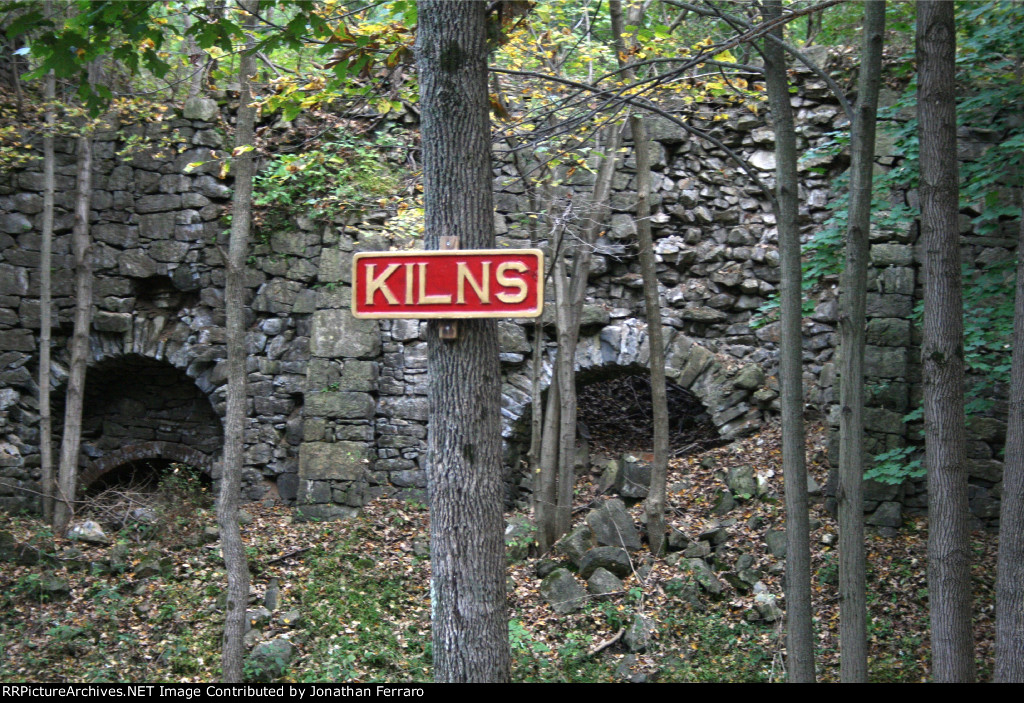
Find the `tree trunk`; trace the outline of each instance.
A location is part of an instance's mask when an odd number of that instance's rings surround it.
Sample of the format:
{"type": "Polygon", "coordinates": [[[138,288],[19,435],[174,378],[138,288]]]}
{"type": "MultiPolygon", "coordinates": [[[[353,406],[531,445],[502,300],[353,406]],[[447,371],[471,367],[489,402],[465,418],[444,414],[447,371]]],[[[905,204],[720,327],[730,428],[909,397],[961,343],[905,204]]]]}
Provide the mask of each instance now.
{"type": "MultiPolygon", "coordinates": [[[[72,244],[75,267],[75,311],[70,353],[70,366],[66,392],[65,411],[59,466],[58,494],[54,512],[54,531],[62,536],[74,514],[81,433],[81,425],[87,360],[89,355],[89,334],[91,322],[93,277],[89,226],[91,194],[92,148],[91,136],[85,132],[78,140],[75,210],[72,244]]],[[[90,79],[94,73],[95,64],[89,68],[90,79]]]]}
{"type": "Polygon", "coordinates": [[[863,512],[864,436],[863,416],[866,297],[877,103],[881,78],[881,61],[884,38],[885,0],[871,0],[865,4],[863,49],[858,88],[858,100],[851,147],[852,160],[845,265],[842,278],[839,319],[841,339],[840,403],[841,407],[838,491],[840,626],[841,650],[840,676],[843,682],[867,682],[866,598],[865,593],[866,573],[863,512]]]}
{"type": "Polygon", "coordinates": [[[962,305],[958,224],[958,197],[954,76],[955,43],[953,6],[942,2],[920,2],[917,17],[918,100],[921,177],[920,183],[922,239],[924,246],[925,301],[922,346],[926,458],[929,500],[929,597],[932,630],[933,676],[935,681],[974,681],[974,663],[971,621],[969,538],[967,527],[967,476],[965,462],[962,305]]]}
{"type": "MultiPolygon", "coordinates": [[[[659,554],[663,551],[665,536],[665,504],[668,456],[668,419],[664,345],[662,329],[658,282],[650,221],[650,198],[651,184],[650,141],[643,118],[635,113],[630,119],[635,154],[638,186],[635,223],[637,227],[639,256],[644,287],[645,312],[648,324],[649,356],[652,404],[653,444],[654,451],[649,492],[646,502],[648,540],[652,553],[659,554]]],[[[620,66],[624,68],[623,77],[626,82],[635,80],[635,71],[625,63],[625,43],[621,0],[611,0],[609,4],[613,40],[620,66]]],[[[631,24],[639,23],[642,15],[634,5],[629,20],[631,24]]]]}
{"type": "Polygon", "coordinates": [[[645,306],[648,328],[653,425],[653,457],[650,486],[646,504],[648,538],[651,552],[657,555],[663,552],[665,537],[665,506],[668,454],[668,416],[665,365],[665,348],[662,330],[658,283],[650,220],[651,169],[647,131],[643,119],[637,115],[632,115],[631,122],[637,165],[638,189],[636,218],[640,260],[644,285],[645,306]]]}
{"type": "Polygon", "coordinates": [[[974,681],[975,671],[971,617],[972,605],[970,572],[964,402],[963,314],[958,209],[958,176],[955,103],[955,36],[953,3],[924,0],[917,5],[918,112],[919,118],[921,223],[924,249],[924,311],[922,349],[926,463],[928,478],[929,528],[929,600],[932,632],[933,678],[936,682],[974,681]]]}
{"type": "MultiPolygon", "coordinates": [[[[55,98],[55,76],[51,70],[46,76],[44,89],[45,111],[45,132],[43,138],[43,165],[44,181],[40,267],[40,355],[38,380],[39,390],[41,484],[43,515],[47,522],[52,521],[54,509],[54,473],[52,443],[52,417],[50,395],[51,385],[52,285],[52,250],[55,184],[55,162],[53,132],[55,121],[53,106],[55,98]]],[[[51,14],[50,1],[46,5],[47,17],[51,14]]]]}
{"type": "MultiPolygon", "coordinates": [[[[509,677],[509,649],[505,595],[505,557],[500,435],[500,374],[496,323],[492,320],[459,320],[457,340],[440,340],[438,322],[428,325],[428,370],[431,380],[429,395],[428,468],[431,520],[432,616],[434,673],[438,682],[504,682],[509,677]]],[[[419,25],[415,47],[420,80],[426,249],[438,249],[441,235],[459,237],[463,249],[494,247],[490,132],[488,119],[486,3],[424,0],[419,3],[419,25]]]]}
{"type": "Polygon", "coordinates": [[[538,549],[541,554],[547,554],[560,536],[556,529],[557,481],[559,454],[558,438],[560,423],[560,388],[557,380],[561,354],[556,354],[546,400],[538,462],[538,472],[535,477],[534,513],[537,530],[538,549]]]}
{"type": "MultiPolygon", "coordinates": [[[[223,461],[217,512],[228,584],[226,612],[222,644],[222,682],[237,683],[243,680],[244,635],[249,586],[249,573],[238,520],[241,476],[243,465],[244,429],[247,413],[244,280],[252,213],[253,153],[249,151],[236,155],[233,165],[235,179],[232,203],[232,217],[225,285],[227,368],[228,375],[223,461]]],[[[256,108],[251,106],[251,77],[256,69],[252,38],[247,41],[247,50],[241,53],[239,76],[240,91],[236,130],[236,147],[252,146],[256,108]]],[[[247,26],[255,26],[255,15],[250,13],[249,6],[258,13],[258,1],[248,6],[240,0],[239,9],[248,15],[247,26]]]]}
{"type": "MultiPolygon", "coordinates": [[[[802,285],[800,238],[797,224],[798,204],[798,183],[794,127],[784,50],[774,42],[766,41],[763,48],[769,104],[775,130],[777,195],[776,209],[781,271],[780,295],[781,331],[779,362],[782,414],[782,445],[784,473],[787,543],[786,570],[786,594],[788,677],[790,682],[811,682],[815,680],[810,582],[809,522],[803,415],[801,310],[802,285]]],[[[765,20],[769,20],[782,16],[781,0],[771,0],[764,5],[765,20]]],[[[781,38],[781,27],[775,33],[781,38]]]]}
{"type": "Polygon", "coordinates": [[[615,172],[616,152],[620,139],[620,127],[613,124],[605,127],[599,138],[602,161],[597,173],[593,191],[584,212],[585,224],[577,235],[580,245],[575,247],[572,271],[567,284],[559,282],[557,271],[561,270],[564,278],[563,250],[569,249],[564,231],[573,215],[571,202],[559,218],[552,215],[553,223],[549,240],[557,242],[558,258],[551,263],[554,285],[558,347],[549,391],[537,479],[538,493],[535,497],[535,506],[539,551],[544,554],[570,526],[575,476],[573,470],[575,458],[577,416],[575,380],[575,351],[579,334],[579,323],[586,291],[593,243],[604,222],[612,180],[615,172]]]}
{"type": "Polygon", "coordinates": [[[1012,367],[1002,492],[996,590],[996,658],[994,680],[1001,683],[1024,683],[1024,211],[1022,211],[1018,249],[1012,367]]]}
{"type": "MultiPolygon", "coordinates": [[[[574,468],[576,451],[577,399],[575,383],[575,355],[578,338],[578,319],[571,301],[570,283],[566,274],[564,258],[560,257],[554,264],[553,274],[556,293],[556,311],[558,349],[555,380],[558,386],[558,464],[556,502],[554,514],[556,539],[567,532],[571,526],[572,506],[575,478],[574,468]]],[[[568,240],[563,240],[564,257],[574,250],[573,281],[579,274],[579,258],[583,255],[578,247],[570,247],[568,240]]]]}

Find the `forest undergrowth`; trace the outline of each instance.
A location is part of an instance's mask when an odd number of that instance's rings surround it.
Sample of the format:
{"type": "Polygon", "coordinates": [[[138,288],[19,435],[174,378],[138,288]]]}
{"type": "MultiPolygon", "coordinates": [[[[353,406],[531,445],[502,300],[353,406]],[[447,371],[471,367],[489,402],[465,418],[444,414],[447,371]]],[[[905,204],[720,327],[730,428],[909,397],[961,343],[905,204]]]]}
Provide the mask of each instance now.
{"type": "MultiPolygon", "coordinates": [[[[0,562],[0,680],[4,682],[197,682],[218,680],[225,576],[214,527],[217,522],[199,483],[178,480],[179,497],[156,507],[152,525],[131,524],[112,535],[113,544],[95,547],[54,537],[37,518],[10,518],[0,548],[36,554],[38,564],[0,562]]],[[[243,532],[253,578],[250,644],[285,636],[297,652],[283,678],[288,681],[431,681],[428,515],[424,505],[384,498],[369,505],[358,519],[321,523],[296,521],[292,508],[264,503],[246,505],[243,532]],[[271,590],[273,608],[261,608],[271,590]]],[[[780,681],[785,679],[783,622],[767,622],[755,606],[755,593],[722,580],[723,591],[715,597],[688,579],[678,552],[656,559],[645,548],[632,555],[633,573],[623,580],[623,592],[590,600],[574,614],[557,615],[539,593],[540,576],[552,567],[545,559],[529,558],[509,565],[507,590],[514,681],[780,681]],[[628,653],[624,636],[639,614],[647,621],[653,635],[644,651],[628,653]]],[[[673,461],[669,481],[669,524],[691,538],[724,527],[729,537],[708,560],[719,577],[742,557],[782,609],[783,560],[766,547],[767,532],[784,528],[778,427],[770,426],[756,436],[673,461]],[[751,465],[769,481],[762,499],[738,500],[729,511],[711,514],[731,466],[751,465]]],[[[908,517],[896,537],[867,536],[870,672],[875,681],[925,681],[930,677],[926,566],[927,526],[924,517],[908,517]]],[[[819,496],[812,505],[813,589],[819,680],[837,681],[839,656],[836,527],[819,496]]],[[[976,650],[981,681],[991,677],[996,535],[981,531],[973,533],[976,650]]],[[[816,484],[826,485],[823,431],[809,432],[808,455],[816,484]]],[[[577,521],[583,518],[599,477],[597,470],[579,477],[577,521]]],[[[639,522],[642,504],[630,509],[639,522]]]]}

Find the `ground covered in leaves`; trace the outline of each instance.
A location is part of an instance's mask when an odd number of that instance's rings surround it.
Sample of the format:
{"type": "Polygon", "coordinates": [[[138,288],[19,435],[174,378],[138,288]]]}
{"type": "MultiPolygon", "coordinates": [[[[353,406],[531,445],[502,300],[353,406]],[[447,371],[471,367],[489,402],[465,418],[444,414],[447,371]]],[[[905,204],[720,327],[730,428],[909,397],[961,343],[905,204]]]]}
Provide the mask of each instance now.
{"type": "MultiPolygon", "coordinates": [[[[225,580],[210,502],[198,488],[178,485],[154,510],[153,524],[134,522],[114,533],[112,545],[95,547],[52,537],[36,518],[9,519],[2,547],[9,556],[14,543],[23,563],[0,562],[0,681],[74,682],[193,682],[217,680],[225,580]]],[[[291,508],[251,504],[243,530],[252,572],[253,644],[279,637],[290,639],[297,653],[282,678],[293,681],[429,681],[431,677],[428,516],[424,506],[382,499],[367,507],[361,517],[340,523],[295,522],[291,508]]],[[[551,564],[533,557],[509,565],[508,592],[514,681],[777,681],[785,678],[783,624],[756,607],[754,591],[727,582],[716,597],[686,579],[679,551],[656,559],[644,548],[632,555],[633,568],[620,593],[591,599],[575,613],[557,616],[539,593],[540,576],[551,564]],[[639,614],[648,619],[654,632],[645,650],[629,653],[622,635],[639,614]]],[[[720,577],[741,559],[782,609],[783,560],[767,548],[768,532],[784,528],[778,429],[768,427],[760,435],[673,461],[668,515],[671,526],[692,539],[724,526],[727,537],[706,559],[720,577]],[[767,481],[764,497],[721,504],[727,470],[739,464],[753,466],[767,481]]],[[[929,678],[925,519],[909,517],[897,537],[868,536],[871,677],[879,681],[923,681],[929,678]]],[[[835,523],[819,499],[812,507],[813,580],[819,679],[838,679],[838,609],[835,523]]],[[[973,535],[976,641],[982,679],[991,673],[995,535],[980,532],[973,535]]],[[[826,485],[820,430],[809,435],[808,454],[816,483],[826,485]]],[[[580,521],[595,496],[598,470],[580,476],[580,521]]],[[[639,525],[642,504],[630,509],[639,525]]]]}

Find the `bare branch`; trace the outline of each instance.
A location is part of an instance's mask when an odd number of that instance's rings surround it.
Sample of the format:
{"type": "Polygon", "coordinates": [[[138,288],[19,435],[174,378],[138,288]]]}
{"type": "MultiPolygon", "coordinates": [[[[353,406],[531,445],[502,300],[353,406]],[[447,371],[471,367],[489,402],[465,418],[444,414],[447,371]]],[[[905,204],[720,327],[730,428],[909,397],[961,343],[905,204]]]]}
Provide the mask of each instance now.
{"type": "Polygon", "coordinates": [[[726,21],[733,25],[738,25],[747,29],[743,36],[756,30],[758,36],[764,36],[768,40],[782,47],[807,67],[826,83],[839,101],[852,125],[855,120],[853,109],[844,93],[827,72],[820,68],[808,57],[794,46],[769,32],[780,24],[785,24],[799,17],[820,11],[845,1],[846,0],[829,0],[810,7],[788,13],[779,20],[755,25],[743,18],[725,12],[708,2],[709,8],[704,8],[682,0],[662,0],[668,4],[709,17],[717,17],[726,21]]]}
{"type": "Polygon", "coordinates": [[[595,97],[601,98],[605,101],[600,108],[595,108],[595,112],[606,107],[610,104],[631,105],[663,117],[693,136],[713,144],[727,154],[751,179],[774,204],[775,197],[771,189],[764,184],[745,160],[722,142],[709,134],[687,124],[683,120],[645,100],[622,95],[622,91],[609,91],[568,79],[527,71],[519,71],[508,69],[491,68],[491,72],[531,77],[572,86],[584,91],[592,91],[595,97]],[[615,98],[602,98],[602,96],[619,93],[615,98]]]}

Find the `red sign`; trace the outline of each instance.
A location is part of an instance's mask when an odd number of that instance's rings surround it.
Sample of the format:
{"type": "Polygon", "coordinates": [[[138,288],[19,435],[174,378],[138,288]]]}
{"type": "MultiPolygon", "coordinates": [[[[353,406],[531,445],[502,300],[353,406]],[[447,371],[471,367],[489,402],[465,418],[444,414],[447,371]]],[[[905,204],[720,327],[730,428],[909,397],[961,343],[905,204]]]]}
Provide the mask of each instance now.
{"type": "Polygon", "coordinates": [[[357,253],[353,259],[352,313],[358,318],[503,318],[540,316],[543,305],[543,253],[536,249],[519,250],[458,250],[357,253]]]}

